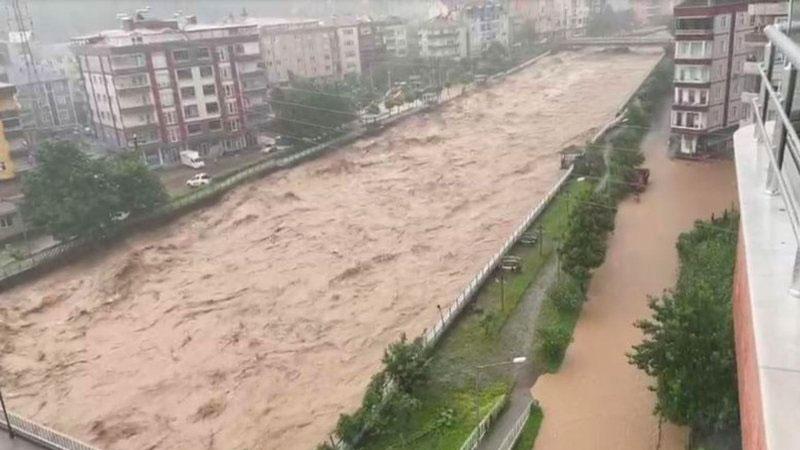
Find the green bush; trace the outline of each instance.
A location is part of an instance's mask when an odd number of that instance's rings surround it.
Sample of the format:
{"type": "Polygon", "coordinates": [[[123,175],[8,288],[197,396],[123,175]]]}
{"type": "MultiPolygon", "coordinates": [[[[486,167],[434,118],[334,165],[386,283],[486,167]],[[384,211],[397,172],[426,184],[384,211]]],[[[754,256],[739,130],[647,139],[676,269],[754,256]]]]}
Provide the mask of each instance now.
{"type": "Polygon", "coordinates": [[[566,312],[575,312],[580,309],[585,300],[585,295],[579,283],[572,278],[568,276],[563,278],[552,286],[551,286],[547,293],[549,299],[559,311],[566,312]]]}
{"type": "Polygon", "coordinates": [[[679,278],[674,290],[650,301],[653,317],[635,324],[643,331],[645,339],[628,355],[631,363],[652,377],[656,384],[651,388],[656,394],[656,413],[674,423],[691,426],[696,430],[721,430],[738,425],[739,414],[732,312],[732,296],[733,274],[736,251],[736,216],[725,214],[722,219],[697,223],[693,231],[681,235],[677,245],[680,263],[679,278]]]}
{"type": "Polygon", "coordinates": [[[588,190],[580,193],[574,198],[568,217],[568,221],[560,254],[564,271],[572,276],[581,286],[585,288],[591,270],[597,267],[603,262],[607,246],[606,240],[608,233],[613,230],[616,208],[612,199],[606,195],[588,190]]]}
{"type": "Polygon", "coordinates": [[[418,337],[412,341],[408,341],[404,332],[401,336],[400,341],[390,344],[386,350],[382,362],[385,364],[387,373],[401,391],[407,393],[411,393],[418,387],[428,379],[430,362],[430,356],[428,350],[425,346],[422,337],[418,337]]]}
{"type": "Polygon", "coordinates": [[[571,331],[559,325],[549,325],[541,328],[537,331],[539,350],[539,354],[544,357],[548,365],[553,366],[559,365],[564,356],[566,349],[572,340],[571,331]]]}

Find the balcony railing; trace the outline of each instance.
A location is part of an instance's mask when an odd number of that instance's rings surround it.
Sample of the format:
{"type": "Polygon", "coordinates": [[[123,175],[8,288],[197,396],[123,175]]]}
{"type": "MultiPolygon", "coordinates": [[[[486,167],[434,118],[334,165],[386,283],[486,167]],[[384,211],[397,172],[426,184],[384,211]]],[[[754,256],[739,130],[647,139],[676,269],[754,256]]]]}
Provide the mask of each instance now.
{"type": "MultiPolygon", "coordinates": [[[[800,46],[789,38],[779,26],[769,26],[763,32],[768,41],[765,54],[765,62],[758,67],[762,82],[760,97],[752,99],[753,119],[755,124],[759,153],[767,155],[769,164],[765,182],[766,192],[772,195],[781,195],[795,236],[796,243],[800,244],[800,138],[795,127],[800,127],[800,113],[800,99],[796,99],[798,71],[800,67],[800,46]],[[783,64],[775,64],[780,59],[783,64]]],[[[789,291],[796,296],[800,296],[800,246],[798,246],[789,291]]]]}

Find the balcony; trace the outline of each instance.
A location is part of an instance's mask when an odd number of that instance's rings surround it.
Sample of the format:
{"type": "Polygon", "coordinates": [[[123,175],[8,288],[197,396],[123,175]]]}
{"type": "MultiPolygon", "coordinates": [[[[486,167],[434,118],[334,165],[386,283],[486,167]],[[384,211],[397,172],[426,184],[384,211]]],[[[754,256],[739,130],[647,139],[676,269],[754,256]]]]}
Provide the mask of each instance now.
{"type": "Polygon", "coordinates": [[[153,107],[153,104],[149,97],[133,96],[118,96],[119,103],[119,107],[121,111],[139,110],[143,110],[148,109],[153,107]]]}
{"type": "Polygon", "coordinates": [[[696,36],[713,34],[713,17],[704,17],[702,18],[677,18],[675,21],[675,36],[696,36]]]}
{"type": "Polygon", "coordinates": [[[761,63],[754,61],[746,61],[743,65],[743,73],[747,75],[758,75],[759,73],[759,64],[761,63]]]}
{"type": "Polygon", "coordinates": [[[772,3],[754,3],[748,5],[748,16],[786,16],[788,13],[788,2],[776,2],[772,3]]]}
{"type": "Polygon", "coordinates": [[[734,288],[733,305],[737,363],[739,376],[742,437],[746,448],[795,448],[800,440],[800,408],[796,408],[800,400],[800,246],[800,139],[797,132],[797,110],[788,107],[787,100],[791,97],[797,106],[800,102],[795,85],[800,64],[800,47],[786,36],[779,27],[765,28],[765,36],[771,44],[769,52],[780,51],[785,57],[785,62],[775,65],[769,76],[761,66],[759,72],[764,93],[752,100],[753,122],[742,126],[734,135],[734,147],[741,216],[741,227],[734,288]]]}

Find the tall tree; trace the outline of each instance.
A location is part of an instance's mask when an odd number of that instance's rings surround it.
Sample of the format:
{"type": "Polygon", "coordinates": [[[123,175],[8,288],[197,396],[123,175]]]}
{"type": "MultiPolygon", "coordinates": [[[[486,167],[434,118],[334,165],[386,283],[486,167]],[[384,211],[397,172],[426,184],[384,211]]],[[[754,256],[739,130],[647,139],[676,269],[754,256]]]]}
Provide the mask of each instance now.
{"type": "Polygon", "coordinates": [[[167,197],[159,180],[135,156],[112,161],[91,158],[73,143],[65,141],[43,143],[38,153],[39,165],[24,178],[23,191],[25,198],[24,211],[27,219],[35,226],[42,227],[59,240],[75,237],[103,238],[113,229],[121,213],[137,214],[150,210],[166,201],[167,197]]]}
{"type": "Polygon", "coordinates": [[[644,332],[645,338],[629,355],[630,362],[656,379],[651,389],[657,394],[656,413],[677,424],[688,425],[700,430],[720,430],[738,424],[738,399],[732,317],[731,293],[736,244],[735,226],[737,218],[727,218],[711,223],[698,223],[693,231],[682,235],[677,246],[681,263],[678,283],[674,290],[650,301],[653,317],[635,324],[644,332]]]}

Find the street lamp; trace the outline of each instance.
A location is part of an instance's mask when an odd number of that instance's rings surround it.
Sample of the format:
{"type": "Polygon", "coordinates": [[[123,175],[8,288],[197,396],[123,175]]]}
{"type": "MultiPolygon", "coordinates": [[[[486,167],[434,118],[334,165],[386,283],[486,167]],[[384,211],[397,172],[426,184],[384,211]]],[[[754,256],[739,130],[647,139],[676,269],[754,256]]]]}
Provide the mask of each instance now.
{"type": "Polygon", "coordinates": [[[476,426],[480,426],[480,401],[479,380],[480,370],[488,368],[510,365],[517,365],[525,363],[527,361],[527,357],[523,356],[517,356],[508,361],[499,362],[490,364],[475,366],[475,400],[476,426]]]}

